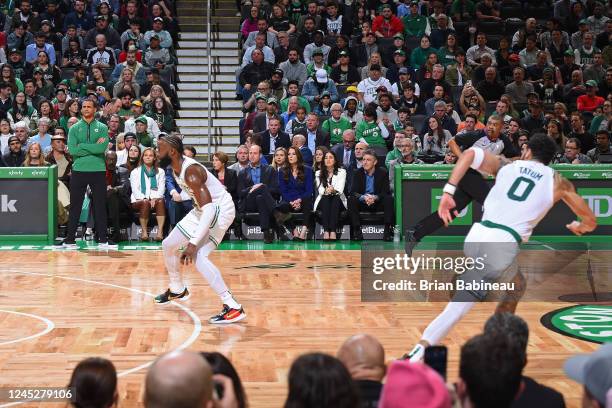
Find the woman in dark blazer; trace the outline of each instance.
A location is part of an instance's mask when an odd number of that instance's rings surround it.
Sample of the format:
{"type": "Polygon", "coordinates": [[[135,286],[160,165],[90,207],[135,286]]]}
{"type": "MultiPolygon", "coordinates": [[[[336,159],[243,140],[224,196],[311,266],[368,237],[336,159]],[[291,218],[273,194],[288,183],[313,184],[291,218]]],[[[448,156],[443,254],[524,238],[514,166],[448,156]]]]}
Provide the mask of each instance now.
{"type": "MultiPolygon", "coordinates": [[[[278,172],[279,187],[281,192],[281,200],[276,209],[281,213],[287,215],[291,213],[300,212],[304,214],[304,220],[302,228],[295,227],[293,230],[293,239],[296,241],[303,241],[307,238],[308,228],[311,224],[312,211],[313,205],[313,173],[312,168],[304,165],[302,156],[299,149],[292,147],[288,148],[287,165],[278,172]]],[[[281,223],[287,219],[283,215],[276,220],[281,223]]]]}
{"type": "Polygon", "coordinates": [[[231,194],[235,204],[237,203],[237,174],[234,170],[227,168],[227,164],[229,159],[227,155],[223,152],[217,152],[213,154],[213,173],[218,180],[225,186],[227,191],[231,194]]]}

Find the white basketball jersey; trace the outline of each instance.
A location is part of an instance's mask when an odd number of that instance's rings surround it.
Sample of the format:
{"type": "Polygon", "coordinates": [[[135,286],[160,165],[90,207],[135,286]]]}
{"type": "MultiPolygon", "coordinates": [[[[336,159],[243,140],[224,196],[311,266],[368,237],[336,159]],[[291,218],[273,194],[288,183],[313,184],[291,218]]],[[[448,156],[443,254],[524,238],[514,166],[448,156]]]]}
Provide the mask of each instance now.
{"type": "Polygon", "coordinates": [[[207,173],[207,179],[205,184],[211,196],[213,203],[221,203],[229,197],[230,202],[231,200],[231,196],[227,191],[223,184],[211,173],[202,164],[191,158],[183,156],[183,161],[181,171],[179,175],[174,174],[176,180],[181,189],[186,192],[192,199],[194,209],[199,213],[202,211],[195,197],[193,190],[189,188],[185,181],[185,174],[188,167],[192,165],[197,165],[202,167],[207,173]]]}
{"type": "Polygon", "coordinates": [[[534,228],[554,204],[554,169],[535,161],[518,160],[501,168],[497,174],[495,183],[484,202],[484,211],[482,220],[510,227],[520,235],[524,242],[528,240],[534,228]]]}

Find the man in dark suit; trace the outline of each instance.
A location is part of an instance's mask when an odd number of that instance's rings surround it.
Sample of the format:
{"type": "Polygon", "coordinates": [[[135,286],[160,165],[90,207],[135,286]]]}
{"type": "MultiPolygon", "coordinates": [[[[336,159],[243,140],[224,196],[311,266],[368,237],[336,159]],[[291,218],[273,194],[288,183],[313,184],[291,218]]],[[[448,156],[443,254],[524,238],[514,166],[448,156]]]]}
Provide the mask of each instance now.
{"type": "Polygon", "coordinates": [[[266,111],[256,115],[253,121],[253,133],[260,133],[268,129],[268,123],[271,118],[275,117],[280,118],[278,111],[278,106],[277,99],[273,97],[268,97],[267,102],[266,111]]]}
{"type": "Polygon", "coordinates": [[[394,212],[393,199],[389,188],[388,175],[386,169],[377,166],[376,152],[368,150],[364,153],[362,161],[363,165],[361,169],[355,170],[348,200],[348,210],[351,217],[351,239],[359,241],[363,239],[361,230],[360,211],[379,212],[384,210],[384,222],[385,226],[383,239],[390,242],[393,238],[393,210],[394,212]]]}
{"type": "Polygon", "coordinates": [[[238,178],[237,192],[239,200],[238,209],[239,213],[252,212],[259,212],[261,230],[264,232],[264,243],[271,243],[274,238],[274,234],[271,228],[273,222],[272,218],[276,203],[280,195],[278,180],[278,175],[275,169],[267,165],[262,165],[260,162],[262,151],[260,145],[252,145],[249,151],[249,165],[239,173],[238,178]]]}
{"type": "Polygon", "coordinates": [[[350,186],[354,170],[357,169],[357,159],[355,155],[355,133],[353,129],[348,129],[343,132],[342,139],[343,137],[343,143],[334,145],[331,150],[334,154],[339,165],[345,169],[347,173],[347,177],[345,185],[345,194],[347,195],[350,190],[350,186]]]}
{"type": "Polygon", "coordinates": [[[297,134],[293,136],[292,142],[292,146],[299,149],[302,156],[303,163],[311,168],[313,165],[313,157],[312,153],[309,148],[305,145],[306,141],[305,136],[301,134],[297,134]]]}
{"type": "Polygon", "coordinates": [[[288,134],[280,130],[281,126],[280,118],[271,118],[268,122],[268,129],[254,135],[252,142],[260,146],[263,155],[273,154],[276,148],[281,147],[288,148],[292,145],[288,134]]]}
{"type": "Polygon", "coordinates": [[[298,130],[295,134],[303,134],[306,138],[306,145],[310,150],[313,155],[314,155],[316,147],[321,146],[330,147],[330,135],[319,128],[319,119],[316,113],[312,112],[308,114],[306,121],[306,129],[302,129],[298,130]]]}
{"type": "Polygon", "coordinates": [[[131,214],[131,210],[130,199],[131,189],[128,170],[124,167],[116,167],[117,161],[117,156],[115,151],[107,151],[105,158],[106,168],[107,198],[106,203],[108,216],[110,220],[110,225],[113,231],[112,240],[116,242],[120,242],[120,216],[122,213],[127,214],[131,214]]]}

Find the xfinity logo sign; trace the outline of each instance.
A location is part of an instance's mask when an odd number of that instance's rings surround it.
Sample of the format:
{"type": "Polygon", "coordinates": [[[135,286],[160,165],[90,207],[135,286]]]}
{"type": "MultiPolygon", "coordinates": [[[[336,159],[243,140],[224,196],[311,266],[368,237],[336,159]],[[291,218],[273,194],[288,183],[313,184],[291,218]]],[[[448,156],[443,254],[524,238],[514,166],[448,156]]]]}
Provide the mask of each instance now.
{"type": "Polygon", "coordinates": [[[16,213],[17,211],[16,205],[17,201],[18,200],[10,200],[8,195],[4,194],[0,196],[0,212],[5,213],[16,213]]]}
{"type": "Polygon", "coordinates": [[[585,195],[583,197],[597,218],[603,217],[607,217],[612,216],[612,197],[605,195],[585,195]]]}

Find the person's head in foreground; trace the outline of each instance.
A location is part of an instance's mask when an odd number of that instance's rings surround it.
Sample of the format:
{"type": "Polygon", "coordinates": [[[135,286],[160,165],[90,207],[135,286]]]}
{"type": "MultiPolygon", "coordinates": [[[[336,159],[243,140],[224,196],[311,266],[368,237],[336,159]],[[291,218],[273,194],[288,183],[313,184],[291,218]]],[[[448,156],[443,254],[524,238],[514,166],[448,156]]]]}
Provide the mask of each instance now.
{"type": "Polygon", "coordinates": [[[68,388],[72,389],[72,397],[70,403],[73,407],[106,408],[117,406],[118,401],[117,384],[117,375],[116,370],[112,362],[102,358],[92,357],[81,361],[74,369],[69,383],[68,388]]]}
{"type": "Polygon", "coordinates": [[[289,392],[283,408],[354,408],[358,406],[358,394],[348,371],[341,361],[331,356],[320,353],[312,353],[300,356],[293,363],[289,373],[288,384],[289,392]]]}
{"type": "Polygon", "coordinates": [[[582,408],[602,408],[606,407],[607,394],[612,388],[612,343],[605,343],[599,347],[599,349],[590,354],[581,354],[572,357],[565,361],[564,369],[567,376],[577,382],[583,385],[582,408]]]}

